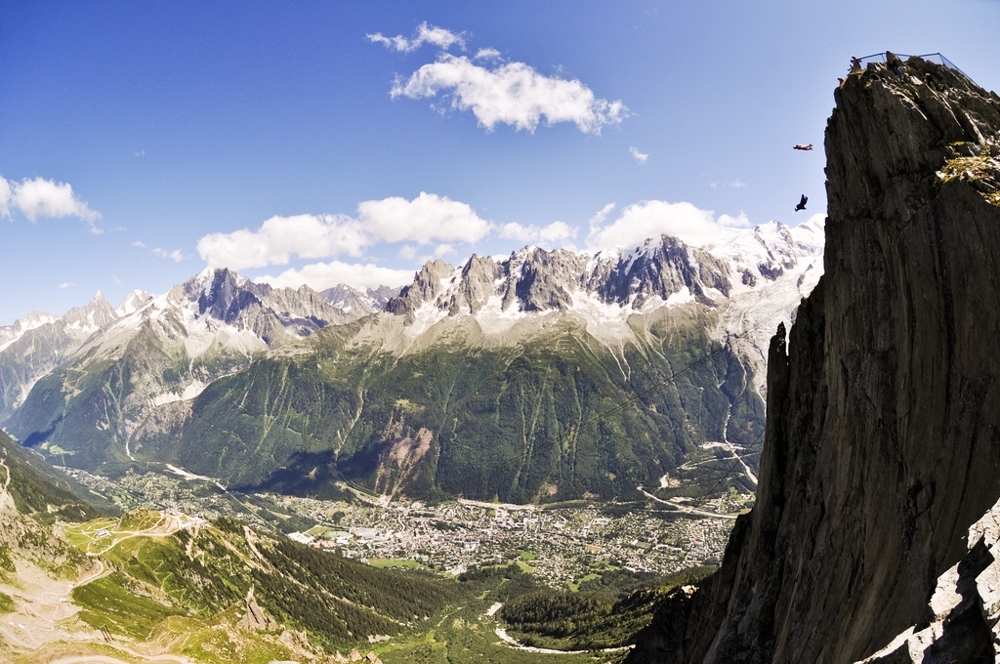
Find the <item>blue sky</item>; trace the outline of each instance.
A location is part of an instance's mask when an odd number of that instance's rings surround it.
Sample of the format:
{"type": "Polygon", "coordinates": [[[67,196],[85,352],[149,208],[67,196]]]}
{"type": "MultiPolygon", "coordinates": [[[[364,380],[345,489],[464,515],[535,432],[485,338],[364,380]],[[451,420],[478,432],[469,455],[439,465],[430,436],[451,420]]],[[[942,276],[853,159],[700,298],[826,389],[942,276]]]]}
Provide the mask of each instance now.
{"type": "Polygon", "coordinates": [[[526,244],[596,250],[651,232],[761,224],[775,218],[791,226],[825,210],[823,134],[838,77],[846,72],[850,57],[890,49],[905,53],[942,52],[983,87],[1000,90],[1000,1],[988,0],[941,2],[592,2],[579,0],[538,2],[53,2],[16,0],[0,3],[0,281],[0,325],[39,309],[59,314],[102,290],[114,304],[135,288],[159,294],[210,265],[230,265],[251,278],[272,277],[281,284],[398,281],[435,255],[456,264],[471,254],[506,254],[526,244]],[[808,212],[791,212],[801,193],[809,195],[808,212]],[[794,143],[814,143],[814,152],[793,152],[794,143]]]}

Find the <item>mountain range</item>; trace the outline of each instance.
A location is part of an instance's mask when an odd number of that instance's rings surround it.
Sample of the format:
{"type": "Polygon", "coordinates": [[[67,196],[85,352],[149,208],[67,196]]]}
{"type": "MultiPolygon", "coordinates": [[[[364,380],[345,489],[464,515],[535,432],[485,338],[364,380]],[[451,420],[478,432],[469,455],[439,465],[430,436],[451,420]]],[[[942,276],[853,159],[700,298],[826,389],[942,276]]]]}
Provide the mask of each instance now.
{"type": "MultiPolygon", "coordinates": [[[[726,466],[721,459],[690,472],[684,460],[707,443],[723,443],[755,465],[763,423],[763,371],[767,333],[781,320],[788,320],[820,276],[823,236],[821,221],[789,228],[777,222],[725,232],[713,246],[697,247],[665,235],[628,250],[592,254],[527,247],[506,257],[471,257],[457,268],[441,261],[428,262],[402,290],[338,287],[319,293],[304,285],[296,290],[255,283],[226,269],[208,269],[158,297],[135,291],[114,309],[100,293],[91,303],[58,317],[37,313],[0,330],[0,413],[6,430],[56,464],[116,475],[132,464],[170,464],[230,486],[329,495],[338,479],[356,482],[386,494],[451,495],[518,501],[627,494],[639,486],[716,484],[726,466]]],[[[752,490],[752,473],[733,481],[752,490]]]]}

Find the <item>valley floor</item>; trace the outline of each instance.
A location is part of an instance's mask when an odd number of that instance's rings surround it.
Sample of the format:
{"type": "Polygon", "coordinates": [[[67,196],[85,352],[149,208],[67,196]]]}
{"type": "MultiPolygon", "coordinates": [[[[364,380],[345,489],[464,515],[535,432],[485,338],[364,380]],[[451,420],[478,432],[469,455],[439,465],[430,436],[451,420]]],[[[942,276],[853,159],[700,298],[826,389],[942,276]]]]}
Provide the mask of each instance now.
{"type": "Polygon", "coordinates": [[[393,501],[345,486],[355,499],[350,502],[326,501],[269,494],[241,494],[225,492],[212,483],[152,473],[130,475],[114,482],[82,472],[69,470],[78,480],[119,503],[125,509],[163,509],[188,514],[199,514],[210,520],[229,515],[255,526],[293,536],[303,542],[377,565],[407,564],[457,574],[476,566],[518,561],[550,586],[571,588],[603,571],[616,568],[665,575],[704,565],[716,565],[721,560],[735,516],[752,505],[753,496],[732,491],[721,497],[701,502],[678,497],[665,500],[643,490],[646,501],[626,503],[580,501],[542,506],[506,505],[459,499],[434,505],[404,499],[393,501]]]}
{"type": "Polygon", "coordinates": [[[350,501],[325,501],[268,494],[234,494],[200,478],[131,473],[117,482],[78,472],[72,473],[93,491],[113,500],[130,513],[120,519],[104,518],[61,528],[61,538],[81,555],[76,568],[55,570],[19,560],[17,574],[0,586],[0,593],[13,600],[13,610],[0,614],[0,663],[115,664],[157,661],[184,664],[195,662],[348,661],[348,656],[315,659],[322,651],[292,629],[255,633],[234,628],[247,609],[240,603],[214,616],[164,614],[142,627],[129,626],[128,607],[172,590],[171,572],[161,567],[169,556],[154,547],[173,547],[182,558],[196,559],[205,552],[191,549],[200,532],[220,517],[233,517],[282,539],[289,538],[379,567],[420,567],[440,579],[469,573],[475,592],[393,635],[357,643],[360,655],[370,651],[383,664],[447,664],[488,661],[496,664],[620,662],[627,653],[626,639],[647,622],[655,605],[655,595],[646,595],[641,608],[618,621],[610,612],[622,589],[668,583],[668,575],[690,568],[718,563],[736,513],[746,510],[752,497],[731,491],[724,497],[697,503],[697,510],[683,509],[686,503],[649,494],[647,501],[603,504],[585,501],[539,507],[458,500],[432,505],[410,500],[390,501],[344,485],[350,501]],[[577,594],[607,598],[585,607],[575,620],[592,620],[602,634],[592,647],[585,636],[546,631],[546,625],[514,624],[499,608],[522,599],[558,607],[577,594]],[[127,608],[100,616],[103,603],[127,608]],[[138,560],[145,568],[138,577],[129,567],[138,560]],[[89,593],[91,604],[79,603],[89,593]]]}

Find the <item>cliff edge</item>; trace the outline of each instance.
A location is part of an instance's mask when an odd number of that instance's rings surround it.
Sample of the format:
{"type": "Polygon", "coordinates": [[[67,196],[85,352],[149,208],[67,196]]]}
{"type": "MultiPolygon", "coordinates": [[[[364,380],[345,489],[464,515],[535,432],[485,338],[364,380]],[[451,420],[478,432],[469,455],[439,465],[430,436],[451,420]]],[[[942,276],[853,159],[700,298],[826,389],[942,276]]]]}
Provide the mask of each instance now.
{"type": "Polygon", "coordinates": [[[887,64],[875,63],[853,74],[835,91],[836,107],[826,127],[828,211],[824,278],[801,307],[787,340],[782,327],[771,342],[768,372],[768,419],[756,508],[736,523],[721,569],[694,592],[678,591],[666,601],[628,659],[631,663],[764,662],[829,663],[862,662],[992,662],[999,651],[996,622],[1000,608],[1000,547],[997,543],[1000,508],[1000,142],[1000,99],[953,70],[914,57],[903,63],[888,53],[887,64]]]}

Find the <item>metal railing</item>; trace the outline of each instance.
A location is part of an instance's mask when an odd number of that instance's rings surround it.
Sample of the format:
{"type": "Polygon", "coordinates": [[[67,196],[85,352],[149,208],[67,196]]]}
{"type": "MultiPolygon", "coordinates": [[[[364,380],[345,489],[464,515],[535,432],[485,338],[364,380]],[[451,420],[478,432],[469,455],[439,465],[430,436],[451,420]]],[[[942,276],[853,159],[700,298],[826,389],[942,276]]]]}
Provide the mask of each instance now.
{"type": "MultiPolygon", "coordinates": [[[[916,57],[945,66],[958,72],[971,81],[971,78],[944,56],[940,53],[923,54],[915,56],[899,53],[893,53],[904,62],[911,57],[916,57]]],[[[882,52],[862,57],[857,59],[862,68],[871,62],[877,62],[884,63],[888,60],[885,52],[882,52]]]]}

